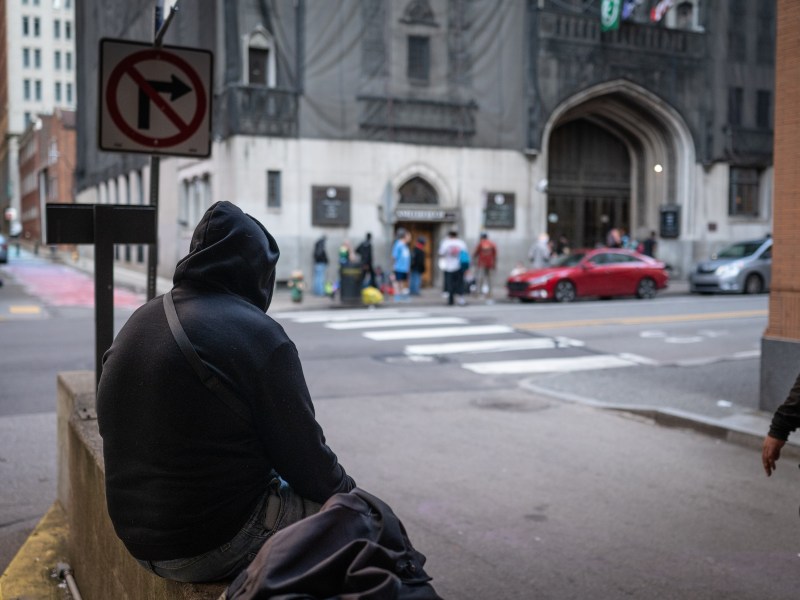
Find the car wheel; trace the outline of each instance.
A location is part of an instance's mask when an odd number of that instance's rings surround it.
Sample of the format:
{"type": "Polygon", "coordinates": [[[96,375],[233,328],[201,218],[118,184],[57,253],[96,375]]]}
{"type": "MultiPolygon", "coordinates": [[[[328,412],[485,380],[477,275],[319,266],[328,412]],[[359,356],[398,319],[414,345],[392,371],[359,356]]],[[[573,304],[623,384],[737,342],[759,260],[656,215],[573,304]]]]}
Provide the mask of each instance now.
{"type": "Polygon", "coordinates": [[[747,276],[744,286],[743,291],[746,294],[760,294],[763,290],[763,282],[760,276],[754,273],[747,276]]]}
{"type": "Polygon", "coordinates": [[[554,290],[554,300],[557,302],[571,302],[575,300],[576,294],[575,286],[569,281],[564,280],[557,283],[554,290]]]}
{"type": "Polygon", "coordinates": [[[651,299],[655,297],[657,289],[656,284],[654,280],[649,278],[643,278],[639,283],[636,290],[636,296],[641,299],[651,299]]]}

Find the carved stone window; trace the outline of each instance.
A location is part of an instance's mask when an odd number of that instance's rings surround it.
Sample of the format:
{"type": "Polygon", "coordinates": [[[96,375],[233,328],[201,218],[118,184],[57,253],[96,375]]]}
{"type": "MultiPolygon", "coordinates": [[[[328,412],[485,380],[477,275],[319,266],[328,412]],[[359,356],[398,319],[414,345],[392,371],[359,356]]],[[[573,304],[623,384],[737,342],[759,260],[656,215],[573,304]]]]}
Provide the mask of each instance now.
{"type": "Polygon", "coordinates": [[[438,194],[431,184],[421,177],[414,177],[402,185],[399,190],[400,195],[399,204],[411,204],[438,205],[438,194]]]}
{"type": "Polygon", "coordinates": [[[434,27],[438,27],[434,14],[427,0],[412,0],[407,6],[400,21],[407,25],[422,25],[434,27]]]}
{"type": "Polygon", "coordinates": [[[246,84],[254,86],[276,87],[276,57],[275,46],[273,37],[264,27],[259,25],[249,35],[245,36],[245,51],[246,63],[243,70],[246,75],[246,84]]]}

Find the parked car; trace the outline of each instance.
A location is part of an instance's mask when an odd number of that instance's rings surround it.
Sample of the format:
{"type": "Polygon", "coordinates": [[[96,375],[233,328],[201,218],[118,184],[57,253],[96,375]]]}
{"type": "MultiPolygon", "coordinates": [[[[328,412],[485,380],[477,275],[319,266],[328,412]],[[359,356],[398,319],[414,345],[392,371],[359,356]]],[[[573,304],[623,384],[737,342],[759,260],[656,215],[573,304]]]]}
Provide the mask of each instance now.
{"type": "Polygon", "coordinates": [[[560,302],[570,302],[579,297],[591,297],[636,296],[640,298],[653,298],[658,290],[666,288],[668,284],[668,275],[664,263],[630,250],[622,249],[601,248],[575,251],[563,257],[549,267],[527,271],[521,274],[513,275],[507,280],[508,298],[518,298],[522,301],[549,300],[560,302]]]}
{"type": "Polygon", "coordinates": [[[0,233],[0,263],[8,263],[8,245],[7,238],[0,233]]]}
{"type": "Polygon", "coordinates": [[[715,293],[713,292],[754,294],[769,291],[771,280],[771,258],[773,241],[771,237],[735,243],[712,255],[710,260],[701,261],[695,264],[689,277],[691,293],[715,293]]]}

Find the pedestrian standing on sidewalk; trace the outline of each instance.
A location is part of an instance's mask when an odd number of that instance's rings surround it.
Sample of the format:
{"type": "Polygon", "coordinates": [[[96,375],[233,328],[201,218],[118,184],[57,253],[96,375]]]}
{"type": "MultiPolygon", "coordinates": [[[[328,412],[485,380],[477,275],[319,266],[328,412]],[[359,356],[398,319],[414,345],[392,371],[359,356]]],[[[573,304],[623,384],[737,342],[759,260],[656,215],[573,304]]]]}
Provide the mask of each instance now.
{"type": "Polygon", "coordinates": [[[373,259],[372,250],[371,233],[368,232],[365,238],[356,249],[356,253],[360,259],[362,271],[362,287],[371,286],[376,287],[375,272],[373,266],[373,259]]]}
{"type": "Polygon", "coordinates": [[[776,463],[780,456],[781,450],[785,444],[791,432],[795,431],[800,425],[800,374],[796,380],[783,404],[777,408],[773,416],[768,435],[764,438],[762,449],[762,461],[767,477],[776,469],[776,463]]]}
{"type": "Polygon", "coordinates": [[[392,250],[393,268],[395,280],[395,289],[394,297],[395,301],[403,301],[408,299],[409,289],[408,289],[411,255],[409,244],[411,237],[409,232],[403,228],[398,228],[397,235],[392,250]]]}
{"type": "Polygon", "coordinates": [[[463,277],[461,261],[461,255],[462,251],[468,254],[468,250],[465,242],[458,238],[458,234],[456,230],[450,230],[447,237],[441,243],[438,252],[440,259],[440,265],[441,269],[444,273],[445,283],[445,288],[448,300],[447,305],[453,305],[457,299],[459,305],[464,305],[465,301],[463,297],[463,277]]]}
{"type": "Polygon", "coordinates": [[[313,254],[314,265],[313,284],[313,293],[317,296],[324,296],[327,271],[328,259],[327,253],[325,248],[326,240],[326,236],[322,235],[315,243],[313,254]]]}
{"type": "Polygon", "coordinates": [[[497,255],[497,248],[495,243],[488,239],[488,234],[484,232],[480,235],[480,240],[473,254],[476,261],[477,277],[477,290],[480,295],[491,299],[492,291],[492,276],[496,265],[497,255]]]}
{"type": "Polygon", "coordinates": [[[103,444],[107,509],[116,533],[141,567],[163,578],[187,582],[203,582],[231,579],[248,566],[265,541],[278,530],[316,512],[333,495],[356,487],[328,445],[317,421],[295,344],[267,313],[273,294],[279,248],[264,226],[229,202],[216,202],[206,212],[193,233],[189,252],[176,266],[172,291],[145,304],[132,314],[103,358],[103,369],[97,392],[97,417],[103,444]]]}
{"type": "Polygon", "coordinates": [[[414,296],[419,296],[421,289],[421,279],[426,269],[426,254],[425,250],[426,238],[423,236],[419,236],[412,251],[410,271],[410,294],[414,296]]]}

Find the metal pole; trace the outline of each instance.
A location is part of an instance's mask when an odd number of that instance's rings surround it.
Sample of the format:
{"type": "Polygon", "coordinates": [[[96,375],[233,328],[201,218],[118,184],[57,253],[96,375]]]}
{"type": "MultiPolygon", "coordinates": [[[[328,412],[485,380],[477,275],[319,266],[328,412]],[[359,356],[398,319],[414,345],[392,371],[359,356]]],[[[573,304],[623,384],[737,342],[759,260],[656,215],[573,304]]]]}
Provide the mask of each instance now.
{"type": "Polygon", "coordinates": [[[114,249],[113,233],[111,227],[111,214],[113,210],[112,205],[95,205],[94,210],[95,283],[95,341],[96,383],[99,383],[102,371],[102,359],[104,354],[113,343],[114,314],[113,297],[114,285],[113,281],[114,249]]]}
{"type": "MultiPolygon", "coordinates": [[[[156,295],[157,270],[158,262],[158,216],[160,169],[160,157],[152,154],[150,164],[150,204],[156,208],[155,225],[156,241],[148,246],[148,262],[147,299],[151,301],[156,295]]],[[[173,5],[166,20],[163,15],[164,0],[156,0],[154,26],[154,47],[160,47],[167,30],[178,9],[178,1],[173,5]]]]}

